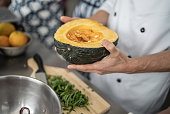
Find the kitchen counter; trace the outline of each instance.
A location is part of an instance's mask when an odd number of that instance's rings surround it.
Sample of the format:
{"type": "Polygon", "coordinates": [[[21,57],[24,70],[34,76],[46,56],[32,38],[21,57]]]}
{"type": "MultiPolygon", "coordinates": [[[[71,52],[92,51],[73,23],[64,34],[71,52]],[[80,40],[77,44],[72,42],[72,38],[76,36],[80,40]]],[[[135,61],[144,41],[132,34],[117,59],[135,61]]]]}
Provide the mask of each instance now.
{"type": "MultiPolygon", "coordinates": [[[[0,56],[0,76],[5,75],[17,75],[30,76],[32,72],[32,71],[27,65],[27,59],[33,57],[33,56],[35,53],[39,53],[42,58],[45,65],[53,66],[58,67],[66,68],[68,64],[65,60],[64,60],[56,53],[52,51],[47,48],[38,40],[34,39],[31,44],[28,48],[28,50],[23,54],[19,56],[15,57],[8,57],[1,55],[0,56]]],[[[110,110],[106,113],[109,114],[127,114],[127,112],[103,93],[93,85],[85,78],[80,74],[76,71],[71,71],[73,72],[82,80],[87,84],[108,102],[111,106],[110,110]]]]}

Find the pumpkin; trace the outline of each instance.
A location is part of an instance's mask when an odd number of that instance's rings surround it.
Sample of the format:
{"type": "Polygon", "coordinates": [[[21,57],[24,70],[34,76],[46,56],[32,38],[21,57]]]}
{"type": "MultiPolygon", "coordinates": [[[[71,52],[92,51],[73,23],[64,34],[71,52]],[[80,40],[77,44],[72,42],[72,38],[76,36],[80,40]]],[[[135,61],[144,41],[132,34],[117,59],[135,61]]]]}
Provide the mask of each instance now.
{"type": "Polygon", "coordinates": [[[64,57],[65,60],[73,64],[88,64],[93,63],[97,61],[99,61],[109,54],[108,50],[105,49],[101,44],[102,40],[105,39],[111,42],[113,42],[114,45],[117,45],[118,37],[117,33],[110,29],[95,21],[93,21],[89,19],[77,19],[79,20],[74,20],[66,23],[61,26],[56,32],[54,36],[54,43],[56,47],[57,52],[64,57]]]}

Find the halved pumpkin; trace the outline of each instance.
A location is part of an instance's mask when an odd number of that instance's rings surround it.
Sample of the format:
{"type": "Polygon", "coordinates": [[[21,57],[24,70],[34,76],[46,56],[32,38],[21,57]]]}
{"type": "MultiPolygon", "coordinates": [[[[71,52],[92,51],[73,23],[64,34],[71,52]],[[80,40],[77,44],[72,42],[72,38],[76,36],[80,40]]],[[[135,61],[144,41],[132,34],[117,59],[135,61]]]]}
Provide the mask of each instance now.
{"type": "Polygon", "coordinates": [[[95,21],[93,21],[89,19],[77,19],[79,20],[74,20],[64,24],[57,30],[54,37],[56,37],[55,38],[54,42],[58,53],[63,56],[66,60],[67,61],[74,64],[89,64],[100,60],[109,54],[109,53],[101,44],[102,40],[105,39],[111,42],[113,42],[114,45],[117,45],[118,37],[117,33],[110,29],[95,21]]]}

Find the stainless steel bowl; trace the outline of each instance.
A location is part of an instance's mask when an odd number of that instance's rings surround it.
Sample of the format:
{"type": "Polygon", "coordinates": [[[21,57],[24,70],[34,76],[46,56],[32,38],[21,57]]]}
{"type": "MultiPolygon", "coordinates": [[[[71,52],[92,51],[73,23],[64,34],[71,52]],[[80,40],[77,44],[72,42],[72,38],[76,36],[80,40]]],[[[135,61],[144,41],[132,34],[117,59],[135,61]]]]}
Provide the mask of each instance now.
{"type": "Polygon", "coordinates": [[[59,99],[54,91],[46,84],[36,79],[30,78],[31,77],[13,75],[10,75],[6,76],[0,76],[0,114],[60,114],[62,113],[59,99]]]}
{"type": "Polygon", "coordinates": [[[25,53],[25,51],[31,43],[32,41],[32,40],[31,36],[27,33],[25,33],[29,39],[29,41],[26,45],[18,47],[0,47],[0,53],[7,56],[17,56],[23,53],[24,51],[25,53]]]}

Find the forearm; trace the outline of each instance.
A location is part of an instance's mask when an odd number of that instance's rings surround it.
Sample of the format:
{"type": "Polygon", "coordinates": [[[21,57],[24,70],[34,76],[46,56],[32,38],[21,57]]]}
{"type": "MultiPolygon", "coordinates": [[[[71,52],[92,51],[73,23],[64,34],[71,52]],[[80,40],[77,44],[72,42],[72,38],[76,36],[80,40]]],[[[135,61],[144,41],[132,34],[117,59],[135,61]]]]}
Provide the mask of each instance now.
{"type": "Polygon", "coordinates": [[[151,72],[170,72],[170,50],[168,50],[163,52],[162,52],[146,56],[144,56],[137,58],[132,58],[130,62],[129,61],[129,66],[132,72],[129,73],[136,73],[151,72]]]}
{"type": "Polygon", "coordinates": [[[104,25],[107,25],[108,17],[109,17],[109,13],[107,13],[107,12],[103,10],[99,10],[99,11],[95,13],[95,14],[88,18],[90,19],[98,22],[104,25]]]}

